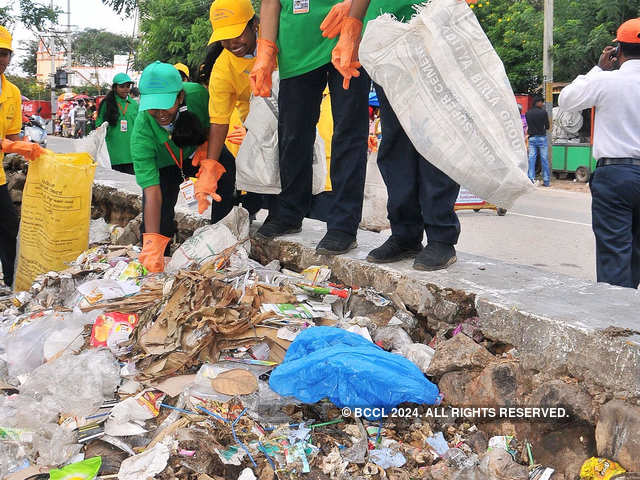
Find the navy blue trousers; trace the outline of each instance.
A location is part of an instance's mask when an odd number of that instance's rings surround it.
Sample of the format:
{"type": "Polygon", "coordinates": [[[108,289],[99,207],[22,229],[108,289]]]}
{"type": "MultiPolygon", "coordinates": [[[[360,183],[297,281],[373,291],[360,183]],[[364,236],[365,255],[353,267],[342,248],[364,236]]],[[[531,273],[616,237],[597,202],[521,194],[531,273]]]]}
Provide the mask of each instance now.
{"type": "Polygon", "coordinates": [[[597,281],[624,287],[637,288],[640,283],[640,166],[626,165],[610,165],[597,168],[591,179],[592,205],[592,225],[596,240],[597,281]]]}
{"type": "Polygon", "coordinates": [[[421,242],[426,231],[428,242],[439,242],[456,245],[460,232],[460,224],[454,209],[460,186],[421,156],[415,148],[402,127],[383,90],[379,85],[375,85],[380,105],[382,139],[378,153],[378,165],[388,190],[388,215],[393,235],[402,238],[408,243],[421,242]]]}
{"type": "Polygon", "coordinates": [[[328,230],[338,230],[355,236],[361,219],[366,172],[368,128],[368,94],[370,87],[370,78],[362,69],[360,77],[351,79],[350,90],[343,90],[343,76],[330,63],[310,72],[294,77],[281,80],[279,94],[279,154],[282,191],[279,195],[279,207],[278,218],[285,223],[295,225],[300,223],[310,212],[312,201],[313,150],[323,91],[329,85],[334,126],[330,174],[333,191],[326,195],[325,214],[328,230]]]}

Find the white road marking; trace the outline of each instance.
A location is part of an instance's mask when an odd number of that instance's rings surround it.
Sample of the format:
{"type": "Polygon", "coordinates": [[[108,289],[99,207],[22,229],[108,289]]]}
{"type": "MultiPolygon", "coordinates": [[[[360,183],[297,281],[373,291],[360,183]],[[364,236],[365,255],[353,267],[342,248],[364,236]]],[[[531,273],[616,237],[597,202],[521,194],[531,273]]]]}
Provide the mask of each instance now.
{"type": "Polygon", "coordinates": [[[588,223],[578,222],[566,220],[538,216],[518,213],[514,212],[508,212],[508,215],[512,215],[530,218],[535,219],[555,222],[568,224],[584,226],[588,227],[592,227],[592,224],[588,223]]]}

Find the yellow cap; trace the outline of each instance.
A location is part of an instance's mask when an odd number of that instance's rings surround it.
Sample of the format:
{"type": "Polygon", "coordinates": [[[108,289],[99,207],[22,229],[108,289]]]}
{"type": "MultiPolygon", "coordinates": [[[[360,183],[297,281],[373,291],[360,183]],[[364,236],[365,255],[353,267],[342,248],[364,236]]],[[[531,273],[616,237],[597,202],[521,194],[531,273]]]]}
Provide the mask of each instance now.
{"type": "Polygon", "coordinates": [[[231,39],[238,37],[242,34],[247,24],[255,15],[255,11],[250,0],[215,0],[212,4],[210,10],[210,19],[213,30],[213,33],[209,41],[209,44],[217,41],[231,39]]]}
{"type": "Polygon", "coordinates": [[[181,63],[178,63],[173,66],[178,70],[178,71],[184,73],[188,78],[190,77],[190,73],[189,68],[185,65],[181,63]]]}
{"type": "Polygon", "coordinates": [[[0,49],[7,49],[11,51],[13,51],[12,46],[12,37],[10,33],[4,26],[0,26],[0,49]]]}

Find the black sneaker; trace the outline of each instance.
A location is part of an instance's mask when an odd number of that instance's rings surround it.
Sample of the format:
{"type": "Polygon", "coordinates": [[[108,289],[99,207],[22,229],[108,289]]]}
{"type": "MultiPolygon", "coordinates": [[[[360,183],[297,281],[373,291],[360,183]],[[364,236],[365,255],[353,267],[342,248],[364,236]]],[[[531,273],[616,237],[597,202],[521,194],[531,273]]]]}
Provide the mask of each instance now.
{"type": "Polygon", "coordinates": [[[261,240],[270,240],[282,235],[302,232],[301,231],[301,224],[295,225],[286,224],[276,220],[272,220],[264,223],[255,233],[255,237],[261,240]]]}
{"type": "Polygon", "coordinates": [[[316,247],[316,253],[322,255],[336,255],[343,254],[357,247],[356,237],[345,232],[334,230],[332,231],[328,231],[316,247]]]}
{"type": "Polygon", "coordinates": [[[419,253],[422,251],[422,243],[417,243],[411,244],[407,242],[403,242],[399,237],[391,236],[379,247],[368,253],[367,261],[374,263],[392,263],[403,259],[415,257],[419,253]]]}
{"type": "Polygon", "coordinates": [[[436,242],[429,242],[427,246],[418,254],[415,260],[413,268],[417,270],[426,271],[432,271],[444,269],[451,265],[457,261],[456,252],[454,246],[446,243],[436,242]]]}

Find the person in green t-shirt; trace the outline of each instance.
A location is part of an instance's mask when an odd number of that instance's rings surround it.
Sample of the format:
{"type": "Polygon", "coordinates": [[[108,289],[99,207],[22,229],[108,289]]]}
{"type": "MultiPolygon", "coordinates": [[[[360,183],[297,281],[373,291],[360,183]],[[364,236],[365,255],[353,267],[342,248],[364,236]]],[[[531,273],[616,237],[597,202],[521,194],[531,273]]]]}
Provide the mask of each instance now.
{"type": "MultiPolygon", "coordinates": [[[[460,224],[454,209],[459,190],[458,185],[418,153],[400,123],[381,86],[374,83],[380,105],[380,113],[382,137],[378,153],[378,165],[388,190],[388,216],[393,234],[380,246],[369,253],[367,260],[377,263],[388,263],[415,256],[414,268],[420,270],[437,270],[446,268],[457,261],[455,246],[460,233],[460,224]],[[428,239],[427,246],[423,248],[422,241],[425,231],[428,239]]],[[[421,4],[422,0],[347,0],[350,9],[334,9],[324,22],[324,33],[329,36],[341,35],[333,54],[333,63],[348,78],[359,65],[357,56],[363,24],[385,13],[391,13],[401,21],[408,21],[413,15],[415,6],[421,4]]],[[[469,4],[478,0],[467,0],[469,4]]]]}
{"type": "Polygon", "coordinates": [[[137,183],[143,190],[143,250],[139,257],[140,262],[151,272],[160,272],[164,270],[164,256],[171,238],[176,230],[174,209],[180,192],[190,204],[208,205],[208,197],[221,202],[220,196],[216,194],[218,181],[225,171],[224,167],[218,162],[206,159],[207,146],[206,141],[209,123],[208,106],[208,92],[202,85],[188,82],[183,83],[179,72],[170,64],[155,62],[144,69],[139,86],[141,95],[139,113],[135,123],[131,140],[131,151],[137,183]],[[198,180],[195,187],[191,178],[197,173],[198,180]]]}
{"type": "Polygon", "coordinates": [[[258,41],[257,58],[250,76],[254,95],[269,97],[271,89],[271,76],[276,67],[276,55],[280,74],[278,132],[281,184],[282,190],[278,198],[278,207],[257,232],[257,236],[269,240],[285,233],[300,231],[302,220],[310,211],[312,199],[312,173],[313,149],[324,89],[329,86],[334,127],[330,173],[333,192],[325,194],[327,202],[327,232],[316,248],[317,253],[333,255],[344,253],[356,246],[356,233],[361,220],[366,170],[368,130],[368,95],[371,81],[366,74],[355,71],[350,91],[342,87],[348,84],[331,62],[331,53],[337,41],[321,36],[320,25],[326,16],[338,2],[337,0],[263,0],[261,8],[261,36],[258,41]]]}
{"type": "Polygon", "coordinates": [[[138,111],[138,103],[129,97],[130,92],[133,82],[126,73],[119,73],[114,76],[111,90],[101,102],[95,126],[101,126],[104,122],[108,122],[106,141],[112,168],[123,173],[133,175],[134,172],[130,149],[131,137],[138,111]]]}

